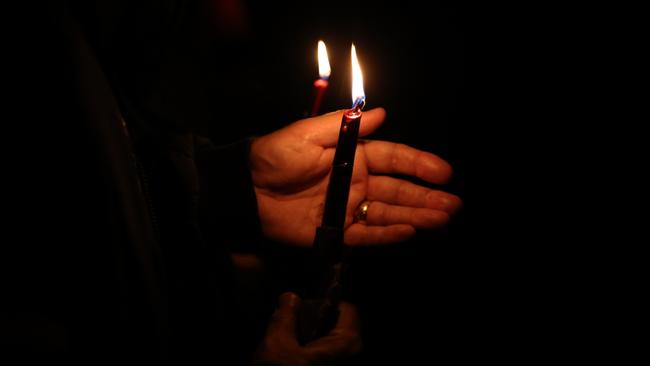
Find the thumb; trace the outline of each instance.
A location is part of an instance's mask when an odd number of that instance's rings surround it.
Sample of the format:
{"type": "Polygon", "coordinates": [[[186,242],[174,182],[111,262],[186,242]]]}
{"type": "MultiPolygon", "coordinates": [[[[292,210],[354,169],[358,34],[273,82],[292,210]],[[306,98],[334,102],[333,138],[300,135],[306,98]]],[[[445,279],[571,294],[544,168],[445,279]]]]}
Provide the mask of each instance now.
{"type": "Polygon", "coordinates": [[[282,294],[279,298],[279,304],[277,309],[273,315],[268,327],[268,334],[289,336],[295,338],[296,336],[296,321],[297,315],[300,305],[300,299],[296,294],[289,292],[282,294]]]}
{"type": "MultiPolygon", "coordinates": [[[[344,111],[342,110],[299,121],[294,125],[296,132],[302,136],[306,136],[308,140],[320,146],[326,147],[331,146],[335,146],[337,142],[342,119],[344,111]]],[[[374,109],[364,112],[361,118],[359,136],[362,137],[374,132],[384,121],[387,114],[383,108],[374,108],[374,109]]]]}

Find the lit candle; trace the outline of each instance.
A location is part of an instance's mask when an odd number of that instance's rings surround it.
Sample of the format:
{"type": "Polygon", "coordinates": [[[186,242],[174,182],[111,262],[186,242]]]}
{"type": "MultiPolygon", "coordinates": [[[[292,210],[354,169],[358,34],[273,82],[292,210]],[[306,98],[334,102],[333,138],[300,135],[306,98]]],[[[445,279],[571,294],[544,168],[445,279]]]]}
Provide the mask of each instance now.
{"type": "Polygon", "coordinates": [[[305,344],[312,340],[328,333],[336,323],[338,316],[338,305],[340,300],[341,288],[340,280],[346,265],[344,258],[344,229],[347,205],[362,112],[365,102],[361,69],[358,62],[354,45],[351,46],[351,53],[353,77],[352,88],[353,107],[343,113],[336,149],[326,195],[321,226],[317,228],[313,248],[314,259],[311,269],[316,272],[316,284],[307,295],[303,303],[299,321],[299,335],[301,343],[305,344]]]}
{"type": "Polygon", "coordinates": [[[321,103],[328,85],[328,80],[331,73],[331,70],[328,58],[326,47],[324,42],[321,39],[318,43],[318,56],[319,76],[321,77],[314,82],[314,99],[310,115],[311,117],[318,115],[320,108],[321,103]]]}
{"type": "Polygon", "coordinates": [[[357,58],[355,46],[351,45],[352,81],[352,108],[344,112],[340,128],[339,137],[334,158],[324,209],[322,226],[343,228],[345,221],[345,217],[357,143],[362,113],[361,111],[365,104],[365,96],[363,88],[363,79],[361,69],[357,58]]]}

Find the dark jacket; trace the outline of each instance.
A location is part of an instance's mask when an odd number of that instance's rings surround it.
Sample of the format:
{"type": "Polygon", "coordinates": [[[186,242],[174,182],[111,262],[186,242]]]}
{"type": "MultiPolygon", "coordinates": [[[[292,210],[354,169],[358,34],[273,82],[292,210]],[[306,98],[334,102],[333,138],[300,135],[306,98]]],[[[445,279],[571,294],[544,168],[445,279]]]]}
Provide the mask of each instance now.
{"type": "MultiPolygon", "coordinates": [[[[11,182],[6,208],[11,214],[5,232],[2,259],[3,300],[0,332],[2,348],[21,355],[37,355],[98,360],[142,359],[217,360],[229,365],[240,361],[237,341],[236,306],[232,303],[231,272],[227,244],[237,241],[250,244],[259,238],[256,202],[247,163],[248,140],[218,148],[194,134],[185,119],[192,117],[183,102],[174,100],[176,84],[167,82],[182,75],[169,55],[175,44],[174,32],[166,33],[165,13],[155,13],[174,2],[161,2],[163,6],[150,8],[162,21],[144,34],[142,28],[127,26],[120,35],[109,32],[82,6],[63,2],[51,5],[46,14],[30,18],[33,34],[24,34],[24,49],[18,50],[12,83],[15,102],[9,119],[20,126],[13,136],[24,140],[13,149],[13,166],[7,166],[11,182]],[[127,60],[116,58],[117,53],[136,49],[139,43],[144,49],[125,56],[127,60]]],[[[136,11],[147,9],[147,2],[137,2],[136,11]]],[[[183,11],[171,6],[170,12],[183,11]]]]}

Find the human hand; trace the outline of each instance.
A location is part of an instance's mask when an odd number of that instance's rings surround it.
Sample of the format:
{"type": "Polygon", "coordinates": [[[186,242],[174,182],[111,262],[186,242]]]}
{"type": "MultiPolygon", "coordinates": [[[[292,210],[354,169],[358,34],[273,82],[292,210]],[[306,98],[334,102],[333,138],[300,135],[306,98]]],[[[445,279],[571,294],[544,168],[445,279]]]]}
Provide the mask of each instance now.
{"type": "MultiPolygon", "coordinates": [[[[358,141],[345,223],[344,242],[349,245],[380,244],[394,243],[405,240],[414,235],[416,229],[435,229],[446,224],[450,215],[460,207],[461,201],[457,196],[437,190],[429,189],[404,180],[386,176],[386,174],[399,174],[413,176],[432,183],[443,184],[451,178],[451,168],[448,163],[433,154],[415,149],[405,145],[381,141],[358,141]],[[366,222],[353,222],[354,210],[365,200],[370,200],[366,222]]],[[[343,110],[321,116],[298,121],[282,129],[254,140],[251,147],[251,167],[263,233],[272,239],[299,246],[308,246],[312,244],[316,228],[321,222],[326,191],[337,141],[343,110]]],[[[360,137],[368,135],[379,127],[385,119],[385,111],[381,108],[364,112],[360,126],[360,137]]]]}
{"type": "Polygon", "coordinates": [[[265,336],[255,357],[253,365],[296,366],[317,366],[333,365],[353,356],[361,351],[362,343],[360,336],[359,320],[356,309],[353,305],[343,302],[339,304],[340,314],[336,325],[330,333],[303,346],[299,344],[296,333],[296,322],[301,303],[300,298],[292,293],[284,293],[279,300],[279,306],[273,315],[265,336]]]}

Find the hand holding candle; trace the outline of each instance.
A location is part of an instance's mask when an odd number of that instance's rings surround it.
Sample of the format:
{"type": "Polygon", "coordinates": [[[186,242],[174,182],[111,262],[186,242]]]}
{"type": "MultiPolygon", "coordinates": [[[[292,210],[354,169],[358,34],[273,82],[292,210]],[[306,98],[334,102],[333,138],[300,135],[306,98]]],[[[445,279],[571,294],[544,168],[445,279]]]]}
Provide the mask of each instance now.
{"type": "Polygon", "coordinates": [[[407,181],[386,176],[390,174],[410,175],[432,183],[444,184],[449,178],[452,172],[448,164],[434,155],[399,144],[377,141],[365,141],[357,147],[357,139],[372,132],[383,122],[385,115],[381,108],[364,113],[364,123],[361,125],[362,109],[365,104],[361,71],[354,46],[351,51],[353,75],[353,109],[299,121],[281,130],[255,140],[251,146],[251,168],[263,233],[274,240],[302,246],[313,244],[315,258],[313,271],[320,275],[316,285],[303,301],[300,322],[301,343],[305,344],[311,340],[326,334],[336,321],[340,278],[345,266],[343,260],[344,239],[347,245],[373,245],[399,242],[412,236],[416,229],[434,229],[447,223],[450,214],[459,208],[460,200],[454,195],[420,186],[407,181]],[[363,201],[371,201],[365,222],[354,222],[352,218],[355,208],[363,201]]]}
{"type": "MultiPolygon", "coordinates": [[[[451,167],[445,161],[433,154],[401,144],[383,141],[366,140],[357,144],[345,220],[344,242],[352,246],[381,245],[404,241],[414,235],[416,229],[435,229],[445,225],[450,215],[460,207],[460,199],[455,195],[421,186],[403,179],[393,178],[392,174],[408,176],[436,184],[445,184],[451,178],[451,167]],[[356,208],[365,200],[371,200],[366,222],[353,222],[353,215],[356,208]]],[[[306,248],[313,245],[315,229],[323,223],[324,197],[327,191],[344,111],[338,111],[298,121],[272,133],[253,140],[250,153],[250,166],[263,234],[275,241],[306,248]]],[[[367,136],[380,127],[386,119],[386,112],[381,108],[363,111],[363,123],[359,124],[359,137],[367,136]]]]}

